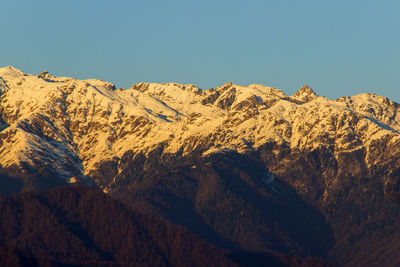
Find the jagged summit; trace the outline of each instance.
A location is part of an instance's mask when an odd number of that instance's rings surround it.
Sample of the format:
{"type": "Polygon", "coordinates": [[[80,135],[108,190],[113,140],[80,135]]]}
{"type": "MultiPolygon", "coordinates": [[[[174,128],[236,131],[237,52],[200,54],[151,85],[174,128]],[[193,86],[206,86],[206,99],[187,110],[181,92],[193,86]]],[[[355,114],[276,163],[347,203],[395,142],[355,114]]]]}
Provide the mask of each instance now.
{"type": "Polygon", "coordinates": [[[24,73],[16,68],[0,68],[0,90],[2,94],[0,105],[1,124],[0,141],[0,164],[5,167],[21,164],[44,164],[69,179],[82,179],[95,170],[100,162],[122,157],[127,153],[150,153],[161,150],[163,155],[177,154],[181,157],[195,153],[203,156],[228,149],[242,153],[246,153],[271,142],[283,143],[295,149],[314,149],[320,146],[327,147],[333,154],[361,148],[366,149],[376,140],[385,136],[395,143],[399,140],[400,122],[399,105],[380,97],[358,96],[334,100],[317,96],[311,88],[305,85],[290,98],[281,90],[271,87],[253,84],[245,86],[229,83],[215,89],[203,90],[194,85],[145,83],[136,84],[129,89],[116,90],[111,83],[93,79],[81,80],[64,77],[42,78],[51,76],[47,71],[38,76],[24,73]]]}
{"type": "Polygon", "coordinates": [[[52,75],[46,70],[45,70],[39,75],[37,76],[44,79],[49,79],[56,78],[56,77],[52,75]]]}
{"type": "Polygon", "coordinates": [[[302,87],[297,93],[299,93],[311,95],[316,95],[316,94],[311,87],[310,87],[306,84],[305,83],[302,87]]]}
{"type": "Polygon", "coordinates": [[[304,84],[301,89],[298,90],[291,98],[304,103],[311,101],[318,97],[318,96],[313,90],[313,89],[306,84],[304,84]]]}

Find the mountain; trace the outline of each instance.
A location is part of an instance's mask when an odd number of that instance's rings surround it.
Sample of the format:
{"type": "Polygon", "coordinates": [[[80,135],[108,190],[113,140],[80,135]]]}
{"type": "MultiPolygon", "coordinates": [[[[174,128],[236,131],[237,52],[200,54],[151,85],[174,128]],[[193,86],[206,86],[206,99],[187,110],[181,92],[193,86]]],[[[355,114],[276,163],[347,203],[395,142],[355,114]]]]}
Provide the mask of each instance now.
{"type": "Polygon", "coordinates": [[[321,257],[338,265],[396,265],[400,260],[397,248],[399,214],[400,142],[400,105],[384,97],[373,94],[364,94],[332,100],[318,95],[307,84],[291,97],[276,88],[258,85],[243,86],[229,83],[214,89],[202,90],[194,85],[139,83],[128,89],[116,88],[113,84],[99,80],[80,80],[64,77],[55,77],[47,72],[37,75],[30,75],[12,67],[0,68],[0,165],[0,185],[3,192],[9,194],[24,191],[39,191],[65,184],[79,184],[97,188],[120,200],[134,210],[185,227],[203,239],[223,249],[251,253],[279,253],[296,257],[321,257]]]}

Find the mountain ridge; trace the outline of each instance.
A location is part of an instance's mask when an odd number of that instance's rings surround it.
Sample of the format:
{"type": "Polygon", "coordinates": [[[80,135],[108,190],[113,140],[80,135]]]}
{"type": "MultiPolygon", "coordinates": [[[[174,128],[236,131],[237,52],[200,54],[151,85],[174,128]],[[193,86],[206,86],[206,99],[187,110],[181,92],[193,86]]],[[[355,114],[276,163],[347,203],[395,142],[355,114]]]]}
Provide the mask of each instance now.
{"type": "Polygon", "coordinates": [[[393,250],[399,237],[398,229],[400,220],[400,104],[375,94],[364,94],[332,100],[318,95],[307,85],[290,97],[281,90],[263,85],[240,86],[229,82],[220,87],[204,91],[193,85],[140,83],[128,89],[117,89],[113,84],[94,79],[84,80],[52,76],[47,72],[37,75],[30,75],[14,68],[1,68],[0,73],[0,191],[11,195],[23,191],[41,191],[61,185],[79,183],[99,188],[111,196],[119,199],[134,209],[185,227],[210,243],[228,250],[238,248],[245,254],[275,252],[297,257],[317,256],[341,265],[394,265],[400,258],[393,250]]]}
{"type": "Polygon", "coordinates": [[[400,142],[400,109],[398,104],[386,98],[371,94],[363,94],[331,100],[317,95],[306,85],[292,96],[287,96],[281,89],[260,85],[239,86],[229,82],[222,86],[204,91],[194,85],[139,83],[128,89],[116,89],[113,84],[92,79],[82,81],[64,77],[57,78],[44,71],[41,75],[29,75],[12,67],[0,68],[1,109],[2,125],[0,151],[0,164],[6,168],[24,161],[34,165],[35,160],[52,163],[53,168],[68,179],[84,179],[95,167],[102,160],[122,157],[129,150],[147,153],[162,146],[163,153],[186,155],[195,151],[204,155],[228,149],[244,153],[271,141],[290,144],[291,148],[312,150],[319,146],[328,146],[333,154],[365,148],[368,154],[370,143],[384,136],[388,136],[393,144],[400,142]],[[69,162],[62,162],[57,155],[62,155],[63,159],[75,159],[69,162]]]}

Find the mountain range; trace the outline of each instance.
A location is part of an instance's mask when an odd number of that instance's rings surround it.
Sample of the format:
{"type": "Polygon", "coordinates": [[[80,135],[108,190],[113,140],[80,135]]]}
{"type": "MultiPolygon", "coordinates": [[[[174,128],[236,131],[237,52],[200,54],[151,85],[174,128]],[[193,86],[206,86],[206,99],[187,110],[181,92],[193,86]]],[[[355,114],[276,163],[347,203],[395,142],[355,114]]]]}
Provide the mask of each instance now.
{"type": "MultiPolygon", "coordinates": [[[[45,198],[60,185],[75,190],[82,186],[96,192],[79,191],[79,194],[105,194],[131,212],[168,226],[179,235],[193,235],[186,241],[215,251],[216,262],[247,265],[270,263],[285,265],[395,266],[400,263],[399,243],[400,209],[400,104],[375,94],[362,94],[333,100],[317,95],[307,84],[290,97],[277,88],[254,84],[245,86],[228,83],[220,87],[203,90],[194,85],[139,83],[128,89],[118,88],[111,83],[94,79],[84,80],[53,76],[46,71],[38,75],[31,75],[12,67],[0,68],[0,191],[6,194],[34,194],[34,198],[45,198]]],[[[111,252],[99,249],[95,260],[106,263],[114,259],[121,265],[124,261],[111,252]]],[[[184,265],[191,261],[179,262],[174,258],[164,257],[161,265],[184,265]]],[[[84,236],[94,236],[85,220],[79,221],[84,236]]],[[[0,244],[16,246],[15,240],[3,234],[0,244]]],[[[52,210],[46,205],[51,211],[69,216],[65,205],[52,210]]],[[[158,240],[154,243],[168,248],[173,239],[168,239],[165,244],[158,240]]],[[[59,256],[48,260],[54,264],[63,262],[59,256]]],[[[54,197],[49,203],[61,202],[54,197]]],[[[32,254],[37,263],[40,255],[32,254]]],[[[152,227],[151,234],[159,228],[152,227]]]]}

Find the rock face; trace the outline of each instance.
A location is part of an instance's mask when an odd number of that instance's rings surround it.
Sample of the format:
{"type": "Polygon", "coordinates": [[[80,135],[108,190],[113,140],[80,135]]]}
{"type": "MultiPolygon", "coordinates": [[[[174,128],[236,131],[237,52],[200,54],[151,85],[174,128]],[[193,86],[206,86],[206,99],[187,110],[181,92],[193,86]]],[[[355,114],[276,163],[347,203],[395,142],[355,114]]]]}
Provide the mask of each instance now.
{"type": "Polygon", "coordinates": [[[380,264],[400,261],[400,255],[393,255],[387,247],[396,245],[399,216],[400,140],[400,105],[384,97],[372,94],[364,94],[332,100],[316,94],[306,85],[292,96],[288,96],[281,90],[261,85],[243,86],[229,83],[214,89],[202,90],[193,85],[139,83],[128,89],[116,89],[113,84],[98,80],[82,80],[52,76],[47,71],[38,76],[30,75],[11,67],[0,68],[0,143],[1,185],[3,192],[17,192],[27,188],[43,189],[66,183],[82,183],[101,188],[105,192],[117,196],[143,212],[154,213],[176,223],[184,225],[205,239],[224,248],[261,252],[272,251],[302,256],[313,255],[336,259],[339,264],[358,265],[370,263],[380,264]]]}
{"type": "Polygon", "coordinates": [[[305,85],[292,96],[292,100],[296,100],[300,103],[304,103],[309,102],[313,100],[318,97],[317,93],[316,95],[312,88],[305,84],[305,85]]]}

